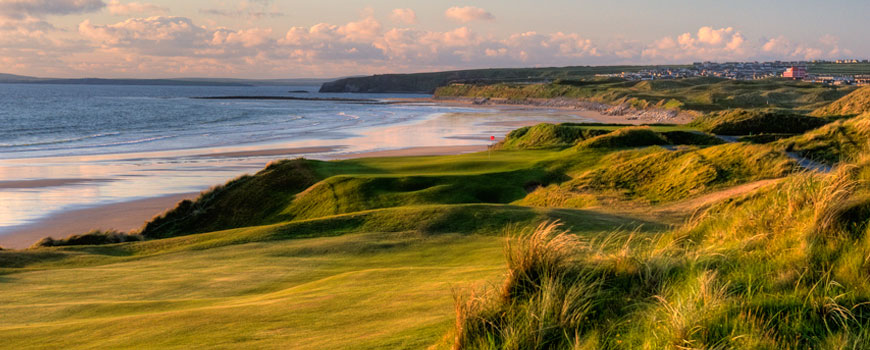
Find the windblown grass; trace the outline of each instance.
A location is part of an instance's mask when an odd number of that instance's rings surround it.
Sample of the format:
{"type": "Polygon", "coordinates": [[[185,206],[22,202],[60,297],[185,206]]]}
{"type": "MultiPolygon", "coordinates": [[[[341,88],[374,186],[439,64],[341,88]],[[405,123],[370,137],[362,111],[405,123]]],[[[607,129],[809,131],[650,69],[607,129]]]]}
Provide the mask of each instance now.
{"type": "Polygon", "coordinates": [[[814,111],[813,112],[814,115],[823,116],[853,116],[865,113],[866,112],[870,112],[870,87],[863,87],[833,102],[814,111]]]}
{"type": "Polygon", "coordinates": [[[719,204],[667,235],[645,236],[619,232],[597,238],[577,238],[551,224],[540,226],[535,233],[519,235],[507,246],[508,270],[502,289],[487,293],[457,298],[453,349],[501,348],[512,349],[550,348],[587,349],[864,349],[870,344],[870,271],[866,268],[870,245],[868,206],[866,184],[860,182],[868,163],[842,167],[830,174],[797,174],[775,187],[719,204]]]}
{"type": "Polygon", "coordinates": [[[559,124],[557,125],[544,123],[533,126],[520,128],[509,133],[504,140],[499,143],[496,147],[499,149],[512,150],[535,149],[560,148],[566,148],[572,146],[578,142],[586,139],[605,134],[610,133],[612,130],[602,129],[596,129],[568,124],[559,124]]]}
{"type": "Polygon", "coordinates": [[[830,122],[830,119],[802,115],[787,111],[777,110],[757,110],[733,109],[725,111],[711,113],[697,118],[690,124],[705,131],[721,135],[781,134],[799,134],[822,126],[830,122]]]}
{"type": "Polygon", "coordinates": [[[522,128],[512,131],[503,141],[496,145],[496,149],[511,150],[563,149],[579,145],[592,148],[626,148],[643,147],[653,145],[698,145],[703,146],[720,144],[724,142],[712,135],[701,132],[689,130],[671,130],[676,128],[672,126],[661,125],[647,126],[598,127],[594,124],[540,124],[535,126],[522,128]]]}
{"type": "Polygon", "coordinates": [[[190,234],[242,227],[276,221],[273,216],[291,201],[293,195],[304,190],[315,183],[320,179],[313,169],[312,161],[301,159],[274,162],[253,176],[246,175],[204,193],[193,201],[187,200],[183,201],[175,208],[153,219],[142,228],[141,235],[150,238],[162,238],[186,234],[190,234]]]}
{"type": "Polygon", "coordinates": [[[641,200],[653,203],[666,202],[689,198],[714,190],[759,180],[782,177],[796,170],[796,163],[785,154],[765,145],[727,144],[705,148],[670,151],[656,147],[628,150],[608,154],[599,159],[596,167],[587,168],[582,172],[577,172],[572,180],[539,188],[516,203],[539,206],[581,208],[600,204],[601,195],[625,200],[641,200]]]}
{"type": "Polygon", "coordinates": [[[847,162],[854,161],[866,150],[870,141],[870,114],[865,114],[853,118],[837,121],[815,130],[790,138],[778,141],[773,145],[788,152],[794,152],[804,157],[831,165],[840,162],[847,162]]]}

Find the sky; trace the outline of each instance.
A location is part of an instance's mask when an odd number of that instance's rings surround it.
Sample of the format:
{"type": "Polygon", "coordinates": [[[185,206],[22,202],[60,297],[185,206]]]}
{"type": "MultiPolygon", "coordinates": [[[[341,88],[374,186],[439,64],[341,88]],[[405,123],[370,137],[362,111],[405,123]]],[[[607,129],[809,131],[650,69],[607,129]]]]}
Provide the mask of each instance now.
{"type": "Polygon", "coordinates": [[[0,0],[0,73],[50,77],[155,78],[192,77],[273,78],[329,78],[352,75],[433,71],[474,68],[641,64],[675,64],[702,61],[744,61],[870,58],[870,21],[865,19],[870,9],[868,0],[731,0],[727,1],[689,0],[540,0],[426,1],[404,0],[136,0],[0,0]]]}

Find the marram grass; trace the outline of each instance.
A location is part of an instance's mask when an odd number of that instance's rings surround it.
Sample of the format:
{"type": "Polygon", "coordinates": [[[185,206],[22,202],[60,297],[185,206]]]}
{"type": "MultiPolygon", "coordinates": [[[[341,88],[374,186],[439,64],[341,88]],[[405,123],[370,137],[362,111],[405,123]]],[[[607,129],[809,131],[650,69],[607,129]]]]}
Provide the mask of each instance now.
{"type": "Polygon", "coordinates": [[[831,174],[798,174],[774,187],[721,203],[666,235],[652,236],[617,232],[595,238],[579,238],[553,224],[542,224],[534,232],[515,234],[506,246],[508,269],[502,287],[483,294],[465,294],[456,299],[457,315],[452,347],[458,349],[867,349],[870,343],[870,239],[867,235],[870,203],[861,175],[866,163],[855,166],[844,165],[831,174]]]}

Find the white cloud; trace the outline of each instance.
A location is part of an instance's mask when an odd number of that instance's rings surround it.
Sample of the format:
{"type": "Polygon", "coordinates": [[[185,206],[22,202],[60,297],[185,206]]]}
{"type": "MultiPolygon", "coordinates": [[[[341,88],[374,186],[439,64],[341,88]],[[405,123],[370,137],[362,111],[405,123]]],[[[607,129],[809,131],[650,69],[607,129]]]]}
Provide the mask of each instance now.
{"type": "Polygon", "coordinates": [[[0,17],[20,19],[28,17],[35,17],[40,18],[47,15],[63,15],[92,12],[102,9],[106,4],[101,0],[0,0],[0,17]]]}
{"type": "Polygon", "coordinates": [[[105,48],[125,48],[142,53],[159,56],[178,56],[192,53],[193,49],[204,47],[210,38],[209,32],[205,28],[197,26],[190,19],[183,17],[169,17],[157,16],[145,18],[132,18],[125,21],[109,25],[94,25],[87,19],[79,25],[79,33],[84,37],[100,44],[105,48]]]}
{"type": "Polygon", "coordinates": [[[114,15],[123,15],[146,14],[164,14],[169,12],[168,8],[149,3],[132,2],[126,3],[122,3],[117,0],[112,0],[108,3],[107,7],[110,13],[114,15]]]}
{"type": "Polygon", "coordinates": [[[215,31],[212,35],[212,40],[208,43],[213,46],[232,45],[239,45],[248,48],[261,46],[272,43],[274,41],[271,37],[272,33],[272,29],[251,28],[251,29],[235,31],[223,29],[215,31]]]}
{"type": "Polygon", "coordinates": [[[449,19],[465,23],[477,20],[494,20],[495,18],[491,13],[481,8],[470,6],[463,7],[451,7],[445,11],[445,16],[449,19]]]}
{"type": "Polygon", "coordinates": [[[418,28],[386,27],[368,12],[361,19],[342,24],[322,23],[304,27],[293,27],[279,34],[271,28],[251,26],[240,29],[201,25],[186,17],[159,16],[127,19],[113,24],[100,24],[85,19],[74,32],[57,29],[41,19],[28,16],[24,19],[0,19],[0,64],[19,73],[36,72],[41,75],[47,72],[95,72],[125,76],[163,76],[181,74],[252,76],[332,76],[359,74],[443,70],[487,67],[552,66],[615,64],[685,63],[700,60],[745,60],[833,58],[851,52],[840,47],[836,37],[827,36],[810,43],[795,43],[782,36],[755,39],[751,44],[736,28],[702,27],[695,31],[669,36],[650,42],[619,38],[603,41],[595,41],[579,33],[566,32],[544,33],[532,31],[505,35],[481,34],[466,26],[445,30],[427,30],[418,28]]]}
{"type": "Polygon", "coordinates": [[[392,11],[391,15],[391,19],[396,22],[408,25],[415,24],[417,20],[416,13],[411,9],[407,8],[401,9],[403,8],[397,8],[392,11]]]}
{"type": "Polygon", "coordinates": [[[839,40],[836,36],[826,35],[814,42],[806,43],[795,43],[791,41],[783,36],[779,36],[772,38],[763,40],[760,53],[764,59],[788,59],[801,60],[824,59],[834,59],[841,58],[852,55],[852,51],[847,49],[842,49],[839,45],[839,40]]]}
{"type": "Polygon", "coordinates": [[[641,55],[644,59],[661,61],[682,62],[697,60],[731,60],[746,57],[748,52],[744,36],[738,31],[731,27],[715,29],[705,25],[699,29],[695,35],[687,32],[675,37],[664,37],[643,49],[641,55]]]}

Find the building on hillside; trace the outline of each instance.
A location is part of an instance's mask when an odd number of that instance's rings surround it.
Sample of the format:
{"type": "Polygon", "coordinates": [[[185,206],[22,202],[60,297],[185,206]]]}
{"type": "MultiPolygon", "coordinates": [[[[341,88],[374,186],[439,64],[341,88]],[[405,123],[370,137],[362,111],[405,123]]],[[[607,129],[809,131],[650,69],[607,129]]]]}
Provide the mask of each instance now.
{"type": "Polygon", "coordinates": [[[793,67],[788,67],[785,71],[782,76],[785,78],[789,78],[797,80],[801,80],[807,77],[807,72],[805,67],[795,66],[791,66],[793,67]]]}

